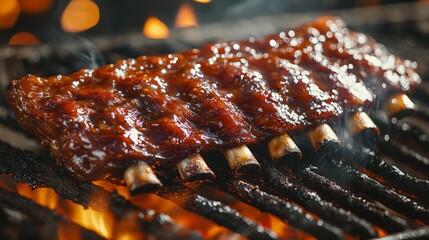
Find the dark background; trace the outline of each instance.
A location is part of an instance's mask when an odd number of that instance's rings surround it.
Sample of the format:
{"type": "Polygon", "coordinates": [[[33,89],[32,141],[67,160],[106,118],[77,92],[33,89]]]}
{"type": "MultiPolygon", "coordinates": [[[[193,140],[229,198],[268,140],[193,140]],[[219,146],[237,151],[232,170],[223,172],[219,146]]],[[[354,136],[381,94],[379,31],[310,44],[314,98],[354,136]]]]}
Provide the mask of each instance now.
{"type": "MultiPolygon", "coordinates": [[[[235,21],[239,19],[247,19],[265,15],[273,15],[281,13],[293,13],[318,11],[322,12],[327,10],[344,9],[372,5],[402,2],[413,2],[411,1],[389,0],[316,0],[312,1],[294,0],[214,0],[207,4],[200,3],[188,0],[143,0],[129,1],[107,0],[94,0],[100,10],[100,19],[98,24],[94,27],[83,32],[70,34],[63,31],[60,25],[60,21],[61,15],[69,2],[69,0],[52,0],[52,3],[46,12],[38,14],[29,14],[22,11],[13,27],[0,30],[0,42],[2,46],[6,45],[13,34],[23,31],[32,33],[43,43],[56,42],[66,40],[75,36],[84,37],[98,35],[103,35],[120,34],[126,32],[137,32],[141,31],[143,24],[149,16],[155,16],[165,23],[170,27],[174,25],[175,18],[180,5],[184,3],[191,4],[196,13],[199,24],[227,21],[235,21]]],[[[44,0],[32,0],[35,2],[44,0]]]]}

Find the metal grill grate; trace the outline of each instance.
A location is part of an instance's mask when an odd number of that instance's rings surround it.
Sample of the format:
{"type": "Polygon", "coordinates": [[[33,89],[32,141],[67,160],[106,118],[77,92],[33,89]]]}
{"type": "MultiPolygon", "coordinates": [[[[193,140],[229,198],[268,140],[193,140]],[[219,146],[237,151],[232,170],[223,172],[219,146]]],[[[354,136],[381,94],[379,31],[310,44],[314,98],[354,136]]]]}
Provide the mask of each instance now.
{"type": "MultiPolygon", "coordinates": [[[[256,147],[251,149],[263,167],[259,178],[242,176],[239,180],[230,173],[225,161],[219,161],[223,156],[218,153],[208,153],[203,156],[217,177],[213,182],[201,183],[197,186],[187,186],[179,180],[178,173],[165,168],[159,171],[165,186],[153,193],[182,207],[244,236],[255,239],[272,239],[277,237],[265,224],[247,218],[244,213],[229,205],[226,196],[231,196],[245,203],[279,218],[291,226],[318,238],[341,239],[350,236],[365,238],[379,237],[381,233],[389,235],[385,239],[423,239],[429,237],[429,208],[427,200],[429,196],[429,162],[427,149],[429,138],[426,131],[429,124],[427,117],[428,83],[424,83],[412,97],[420,102],[417,115],[391,124],[373,112],[372,118],[381,130],[378,148],[370,149],[347,138],[342,139],[344,145],[336,154],[327,156],[314,156],[311,150],[304,151],[304,157],[302,161],[278,168],[271,167],[267,150],[256,147]],[[222,195],[220,202],[203,188],[214,189],[222,195]],[[405,173],[409,172],[418,177],[405,173]]],[[[4,98],[4,91],[10,79],[29,72],[46,76],[61,73],[68,73],[88,65],[77,52],[86,52],[95,50],[84,42],[75,42],[65,45],[16,48],[4,48],[0,50],[0,121],[1,137],[16,146],[36,150],[41,156],[20,150],[0,141],[0,172],[32,187],[49,187],[63,198],[100,211],[112,208],[117,222],[132,215],[143,233],[160,238],[170,238],[197,239],[201,237],[198,233],[178,225],[164,213],[156,213],[152,210],[139,208],[115,192],[110,192],[91,183],[81,182],[68,175],[49,158],[44,151],[20,130],[4,98]],[[89,201],[94,192],[106,201],[89,201]]],[[[244,38],[250,32],[256,35],[262,35],[285,27],[285,22],[292,25],[312,18],[319,13],[293,15],[282,15],[255,19],[236,23],[234,28],[225,28],[230,24],[220,23],[174,32],[169,40],[154,41],[135,34],[126,34],[115,38],[103,37],[92,40],[108,63],[118,59],[146,54],[156,54],[179,51],[201,45],[205,42],[222,38],[226,40],[244,38]]],[[[429,20],[429,5],[413,3],[361,9],[344,10],[333,13],[342,17],[353,27],[370,30],[374,22],[382,26],[394,26],[408,22],[420,22],[429,20]],[[393,12],[398,18],[386,18],[384,12],[393,12]]],[[[0,203],[2,214],[9,216],[8,208],[26,214],[31,221],[46,220],[42,223],[49,225],[52,219],[56,223],[70,220],[0,187],[1,194],[0,203]]],[[[408,56],[426,65],[429,61],[426,55],[429,50],[413,43],[408,56]]],[[[399,45],[410,46],[409,41],[399,38],[386,40],[392,49],[399,45]]],[[[100,239],[95,233],[83,229],[83,239],[100,239]]],[[[341,123],[333,123],[336,133],[345,132],[341,123]]],[[[310,144],[304,140],[299,148],[309,149],[310,144]]],[[[419,70],[424,75],[429,74],[424,67],[419,70]]],[[[309,237],[298,232],[294,237],[309,237]]],[[[20,224],[7,222],[18,229],[20,224]]],[[[380,35],[382,41],[388,35],[380,35]]],[[[27,229],[36,232],[40,229],[27,229]]]]}

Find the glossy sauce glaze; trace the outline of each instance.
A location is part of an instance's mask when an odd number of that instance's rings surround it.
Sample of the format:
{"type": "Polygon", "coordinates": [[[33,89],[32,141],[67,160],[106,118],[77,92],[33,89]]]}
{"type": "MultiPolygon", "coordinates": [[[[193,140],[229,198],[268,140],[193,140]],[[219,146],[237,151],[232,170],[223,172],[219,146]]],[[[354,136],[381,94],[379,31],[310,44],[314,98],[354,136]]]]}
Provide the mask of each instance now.
{"type": "Polygon", "coordinates": [[[379,44],[362,34],[349,31],[341,20],[333,17],[323,17],[302,27],[274,34],[261,39],[249,39],[244,41],[215,43],[181,53],[162,56],[144,56],[134,59],[126,59],[94,70],[84,69],[71,75],[43,78],[31,75],[12,82],[9,91],[9,101],[15,110],[19,123],[40,138],[45,146],[49,146],[55,159],[72,173],[83,179],[91,180],[121,173],[127,166],[143,161],[153,164],[162,164],[166,161],[178,161],[196,152],[234,147],[242,143],[255,143],[282,133],[303,129],[339,116],[345,111],[353,111],[369,104],[383,91],[409,91],[419,83],[420,79],[414,70],[416,64],[391,55],[379,44]]]}

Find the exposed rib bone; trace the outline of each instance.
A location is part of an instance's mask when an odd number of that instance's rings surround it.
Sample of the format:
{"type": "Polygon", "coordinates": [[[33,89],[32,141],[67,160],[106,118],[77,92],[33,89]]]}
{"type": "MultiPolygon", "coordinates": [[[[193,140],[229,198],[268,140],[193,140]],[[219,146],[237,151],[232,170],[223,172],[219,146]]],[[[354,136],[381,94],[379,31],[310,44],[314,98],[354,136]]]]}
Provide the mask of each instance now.
{"type": "Polygon", "coordinates": [[[372,134],[377,135],[379,134],[379,130],[378,128],[368,115],[364,112],[357,112],[352,114],[351,115],[347,123],[347,127],[349,134],[353,137],[364,134],[368,132],[372,134]]]}
{"type": "Polygon", "coordinates": [[[302,153],[290,136],[286,133],[283,134],[274,138],[269,141],[268,145],[268,149],[271,160],[273,161],[275,165],[278,165],[285,161],[291,161],[298,160],[302,157],[302,153]]]}
{"type": "Polygon", "coordinates": [[[129,188],[131,194],[134,195],[145,192],[151,192],[158,188],[162,187],[162,184],[148,164],[144,163],[139,164],[134,166],[130,166],[126,171],[124,175],[124,178],[129,188]]]}
{"type": "Polygon", "coordinates": [[[398,118],[402,118],[415,112],[416,108],[416,106],[406,94],[402,93],[398,93],[390,97],[387,101],[386,108],[386,112],[389,119],[394,117],[398,118]]]}
{"type": "Polygon", "coordinates": [[[259,171],[260,170],[260,166],[256,159],[250,150],[247,146],[243,144],[237,147],[230,149],[228,149],[223,152],[228,163],[230,167],[234,174],[234,175],[239,176],[241,175],[259,171]]]}
{"type": "Polygon", "coordinates": [[[196,154],[177,163],[176,165],[178,169],[180,175],[183,180],[188,182],[199,181],[204,181],[213,179],[215,176],[211,169],[208,167],[201,155],[197,153],[198,154],[196,154]]]}
{"type": "Polygon", "coordinates": [[[308,136],[314,149],[318,154],[322,154],[322,155],[335,152],[340,146],[340,141],[337,136],[329,125],[325,124],[321,124],[316,127],[312,129],[308,132],[308,136]]]}

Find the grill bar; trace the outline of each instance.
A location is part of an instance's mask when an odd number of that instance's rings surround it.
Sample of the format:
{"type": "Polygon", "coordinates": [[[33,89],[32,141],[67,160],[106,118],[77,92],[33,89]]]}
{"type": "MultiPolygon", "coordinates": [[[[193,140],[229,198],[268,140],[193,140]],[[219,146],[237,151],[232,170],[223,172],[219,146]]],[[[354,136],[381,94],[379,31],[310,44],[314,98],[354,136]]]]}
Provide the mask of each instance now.
{"type": "Polygon", "coordinates": [[[415,115],[419,118],[427,122],[429,122],[429,111],[425,109],[428,109],[429,108],[428,106],[424,106],[422,103],[418,103],[419,107],[416,112],[415,115]]]}
{"type": "Polygon", "coordinates": [[[292,226],[296,227],[318,238],[327,239],[344,239],[344,236],[339,228],[333,226],[321,220],[315,220],[310,214],[304,213],[300,207],[283,200],[276,196],[267,193],[263,191],[257,186],[255,186],[240,180],[233,180],[226,183],[226,187],[221,188],[241,200],[261,210],[273,214],[286,222],[292,226]]]}
{"type": "Polygon", "coordinates": [[[228,165],[225,161],[221,161],[222,156],[215,152],[212,154],[208,154],[204,157],[208,165],[214,172],[216,176],[215,182],[210,184],[216,188],[231,195],[236,198],[258,209],[272,214],[288,224],[298,229],[300,229],[316,237],[320,238],[330,236],[330,239],[336,239],[344,237],[339,229],[326,222],[323,220],[318,220],[303,211],[302,208],[295,204],[291,203],[276,196],[268,193],[261,189],[250,180],[249,179],[254,178],[254,172],[242,173],[241,178],[242,180],[235,179],[232,172],[224,169],[228,169],[228,165]]]}
{"type": "Polygon", "coordinates": [[[0,188],[0,206],[6,207],[17,211],[23,215],[27,216],[35,223],[38,225],[45,225],[49,227],[49,231],[45,237],[50,238],[53,236],[52,233],[54,231],[58,231],[61,224],[71,225],[74,229],[78,230],[84,239],[99,240],[104,239],[95,233],[76,224],[58,214],[58,213],[40,205],[33,201],[27,198],[23,197],[16,193],[10,192],[6,189],[0,188]]]}
{"type": "Polygon", "coordinates": [[[419,168],[427,172],[429,172],[429,158],[426,157],[413,150],[407,146],[403,145],[391,140],[385,141],[386,140],[381,140],[378,144],[383,153],[390,155],[395,157],[395,159],[414,165],[419,168]]]}
{"type": "Polygon", "coordinates": [[[156,194],[163,198],[173,202],[185,209],[207,218],[215,222],[247,237],[251,239],[275,239],[276,235],[272,232],[263,228],[262,226],[244,217],[235,210],[224,204],[218,201],[210,200],[196,193],[191,189],[183,186],[181,184],[162,179],[165,184],[164,187],[156,191],[156,194]]]}
{"type": "Polygon", "coordinates": [[[427,199],[429,196],[429,181],[416,178],[409,175],[405,173],[395,166],[393,166],[378,158],[376,154],[368,149],[362,149],[356,150],[356,146],[352,147],[350,144],[347,152],[351,153],[351,158],[345,159],[349,164],[359,165],[357,167],[363,168],[367,170],[386,181],[391,185],[403,191],[413,195],[421,197],[421,199],[427,199]]]}
{"type": "Polygon", "coordinates": [[[405,232],[399,233],[384,237],[380,238],[377,239],[380,240],[421,240],[419,239],[424,240],[429,238],[429,227],[423,227],[421,228],[405,232]]]}
{"type": "Polygon", "coordinates": [[[121,219],[128,216],[131,213],[138,213],[138,217],[136,220],[141,229],[147,233],[152,234],[156,237],[166,237],[184,239],[200,239],[199,234],[179,226],[167,215],[163,214],[157,214],[152,210],[147,209],[143,210],[136,207],[126,200],[116,192],[111,193],[89,182],[82,182],[75,179],[65,173],[63,169],[51,162],[45,161],[31,153],[22,151],[12,147],[6,143],[0,142],[0,156],[2,156],[2,161],[0,161],[0,173],[7,174],[12,174],[13,178],[18,182],[25,183],[34,188],[41,187],[48,187],[54,189],[57,194],[64,198],[68,199],[85,207],[90,207],[98,211],[112,210],[117,220],[121,219]],[[95,194],[98,196],[95,200],[90,198],[95,194]]]}
{"type": "Polygon", "coordinates": [[[318,167],[314,169],[318,173],[333,179],[343,186],[353,188],[380,202],[384,205],[404,215],[413,219],[418,219],[426,223],[429,223],[429,210],[419,203],[414,201],[409,198],[394,191],[394,190],[383,185],[377,181],[367,176],[367,175],[356,170],[339,160],[328,159],[324,159],[322,163],[317,165],[318,167]]]}
{"type": "Polygon", "coordinates": [[[295,177],[302,180],[305,185],[315,190],[326,198],[353,212],[389,233],[397,232],[414,227],[405,219],[395,215],[388,211],[381,209],[361,196],[351,192],[348,190],[343,188],[333,181],[316,173],[312,167],[303,167],[296,169],[295,177]]]}
{"type": "Polygon", "coordinates": [[[261,174],[262,178],[260,181],[265,183],[265,186],[273,189],[275,193],[279,194],[279,196],[285,197],[299,204],[309,211],[314,213],[333,225],[340,226],[349,234],[364,237],[369,237],[376,236],[376,233],[368,222],[357,217],[353,214],[347,212],[343,209],[335,207],[330,203],[325,201],[315,192],[308,189],[297,183],[271,166],[269,164],[262,156],[257,158],[262,166],[262,170],[261,174]]]}
{"type": "Polygon", "coordinates": [[[373,120],[380,129],[382,133],[388,133],[397,138],[402,139],[406,139],[420,146],[424,149],[429,149],[429,135],[422,129],[418,127],[405,122],[397,122],[394,124],[390,124],[385,121],[379,116],[372,116],[373,120]]]}
{"type": "Polygon", "coordinates": [[[423,103],[429,104],[429,83],[427,83],[423,81],[419,86],[419,87],[415,89],[412,95],[412,96],[420,101],[425,102],[423,103]]]}

